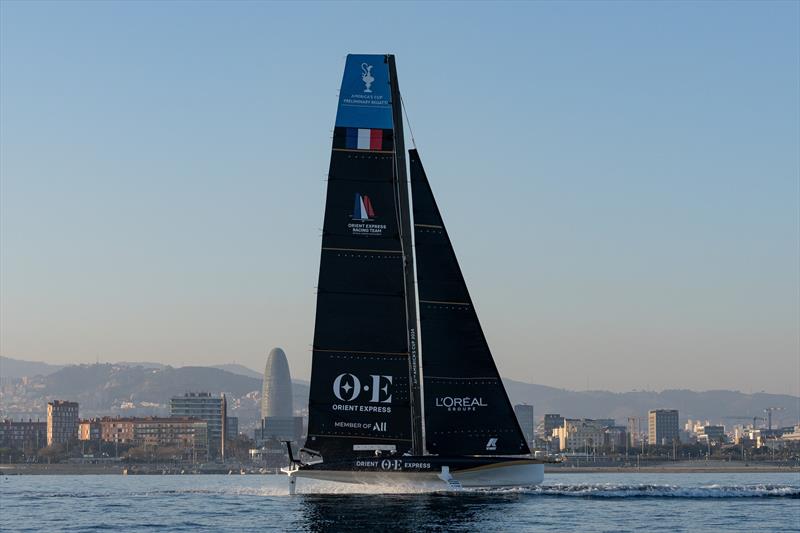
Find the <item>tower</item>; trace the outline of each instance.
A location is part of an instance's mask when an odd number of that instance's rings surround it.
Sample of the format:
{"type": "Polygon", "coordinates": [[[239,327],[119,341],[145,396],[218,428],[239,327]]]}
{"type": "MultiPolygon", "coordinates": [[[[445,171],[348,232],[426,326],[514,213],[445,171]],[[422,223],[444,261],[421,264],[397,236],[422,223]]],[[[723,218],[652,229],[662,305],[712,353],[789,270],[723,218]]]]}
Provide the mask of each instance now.
{"type": "Polygon", "coordinates": [[[293,406],[292,383],[288,363],[285,352],[281,348],[275,347],[269,353],[265,367],[262,390],[261,418],[289,418],[293,416],[293,406]]]}

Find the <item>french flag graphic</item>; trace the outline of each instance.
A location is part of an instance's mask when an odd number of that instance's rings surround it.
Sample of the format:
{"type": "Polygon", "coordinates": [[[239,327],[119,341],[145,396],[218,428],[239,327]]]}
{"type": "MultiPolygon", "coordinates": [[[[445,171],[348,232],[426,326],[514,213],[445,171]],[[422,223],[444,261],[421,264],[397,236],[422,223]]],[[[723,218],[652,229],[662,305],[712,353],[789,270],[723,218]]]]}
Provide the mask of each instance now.
{"type": "Polygon", "coordinates": [[[367,150],[381,150],[383,145],[383,129],[346,128],[346,148],[350,149],[367,150]]]}
{"type": "Polygon", "coordinates": [[[333,149],[360,150],[390,152],[393,150],[393,129],[387,129],[361,128],[345,127],[334,127],[333,149]]]}
{"type": "Polygon", "coordinates": [[[355,202],[353,215],[353,219],[358,220],[366,221],[374,219],[375,215],[371,202],[368,196],[355,193],[355,202]]]}

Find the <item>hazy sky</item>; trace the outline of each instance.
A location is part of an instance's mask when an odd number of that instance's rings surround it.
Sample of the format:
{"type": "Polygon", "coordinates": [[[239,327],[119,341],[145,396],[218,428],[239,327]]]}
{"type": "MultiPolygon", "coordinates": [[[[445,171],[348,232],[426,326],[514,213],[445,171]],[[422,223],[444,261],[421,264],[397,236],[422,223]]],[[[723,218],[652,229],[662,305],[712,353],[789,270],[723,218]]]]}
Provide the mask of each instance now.
{"type": "Polygon", "coordinates": [[[295,377],[309,376],[321,223],[337,95],[346,53],[394,53],[416,140],[500,371],[507,377],[574,389],[728,388],[800,394],[800,6],[799,2],[440,4],[348,3],[344,4],[20,2],[0,2],[0,323],[1,355],[52,362],[148,360],[178,365],[236,362],[262,369],[269,347],[283,346],[295,377]]]}

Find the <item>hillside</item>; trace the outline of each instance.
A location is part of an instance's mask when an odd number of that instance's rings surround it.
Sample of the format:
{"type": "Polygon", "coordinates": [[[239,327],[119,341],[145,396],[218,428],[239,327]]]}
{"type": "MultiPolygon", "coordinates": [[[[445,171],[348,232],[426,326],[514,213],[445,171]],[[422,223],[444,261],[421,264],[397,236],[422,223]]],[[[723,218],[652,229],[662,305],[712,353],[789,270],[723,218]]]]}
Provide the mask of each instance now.
{"type": "Polygon", "coordinates": [[[259,380],[263,379],[263,372],[260,373],[245,366],[240,364],[234,363],[227,364],[214,365],[211,367],[227,371],[236,374],[254,378],[259,380]]]}
{"type": "MultiPolygon", "coordinates": [[[[229,400],[231,414],[239,416],[242,426],[257,423],[260,409],[261,378],[252,376],[256,372],[239,365],[222,365],[218,367],[154,367],[149,363],[72,365],[29,379],[25,385],[20,380],[12,387],[6,385],[0,393],[0,416],[44,416],[46,402],[54,398],[74,400],[80,402],[82,417],[115,414],[165,414],[168,410],[169,398],[187,392],[207,391],[216,394],[225,393],[229,400]]],[[[707,419],[728,424],[744,422],[743,418],[763,415],[765,407],[783,407],[773,417],[775,424],[788,425],[798,423],[800,399],[794,396],[762,393],[746,394],[736,391],[712,391],[668,390],[660,392],[640,391],[617,393],[602,391],[573,391],[503,379],[512,402],[533,404],[537,418],[546,413],[559,413],[567,417],[612,418],[623,424],[628,416],[645,417],[648,410],[658,408],[677,408],[680,412],[680,419],[707,419]]],[[[309,387],[307,382],[293,379],[294,411],[303,411],[307,407],[309,387]]],[[[16,365],[11,369],[48,369],[49,365],[26,363],[33,366],[16,365]]]]}
{"type": "MultiPolygon", "coordinates": [[[[46,402],[52,399],[65,399],[79,402],[81,417],[112,415],[163,415],[168,413],[170,398],[188,392],[210,392],[214,394],[225,393],[229,403],[229,415],[240,417],[242,427],[255,424],[259,417],[261,380],[210,367],[179,367],[165,366],[158,368],[117,364],[68,365],[46,376],[35,376],[24,383],[20,381],[11,386],[6,386],[0,393],[0,417],[44,417],[46,410],[46,402]]],[[[308,386],[302,383],[294,383],[294,409],[303,409],[307,404],[308,386]]]]}
{"type": "Polygon", "coordinates": [[[54,365],[46,363],[20,360],[2,356],[0,356],[0,378],[9,378],[16,379],[27,376],[48,375],[64,367],[58,365],[54,365]]]}
{"type": "Polygon", "coordinates": [[[547,413],[558,413],[566,417],[615,418],[620,425],[629,416],[645,416],[648,410],[660,408],[679,409],[681,422],[688,418],[718,421],[729,424],[745,422],[724,417],[743,417],[764,416],[763,408],[782,406],[783,410],[773,414],[773,424],[796,425],[800,412],[800,398],[787,395],[761,393],[747,394],[736,391],[718,390],[697,392],[689,390],[639,391],[616,393],[605,391],[573,391],[503,379],[512,403],[528,403],[533,405],[537,417],[547,413]]]}

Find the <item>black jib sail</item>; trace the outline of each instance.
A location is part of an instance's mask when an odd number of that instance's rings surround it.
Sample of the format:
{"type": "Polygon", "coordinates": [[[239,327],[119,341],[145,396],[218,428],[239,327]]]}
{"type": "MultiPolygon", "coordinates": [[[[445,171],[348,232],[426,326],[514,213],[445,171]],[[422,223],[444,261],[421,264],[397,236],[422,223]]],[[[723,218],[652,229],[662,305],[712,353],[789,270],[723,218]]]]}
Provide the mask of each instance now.
{"type": "Polygon", "coordinates": [[[415,336],[416,304],[404,273],[409,267],[413,270],[408,202],[406,185],[402,128],[392,104],[397,88],[389,83],[394,73],[393,57],[381,55],[348,55],[339,100],[328,180],[318,287],[309,406],[309,423],[306,447],[330,458],[347,457],[369,448],[392,449],[400,453],[411,451],[414,432],[412,425],[413,382],[416,377],[415,339],[410,350],[410,336],[415,336]],[[402,166],[394,155],[399,147],[402,166]]]}
{"type": "Polygon", "coordinates": [[[415,234],[424,392],[426,445],[430,453],[442,455],[505,455],[530,453],[501,380],[484,335],[446,230],[417,151],[410,150],[410,168],[415,234]]]}

